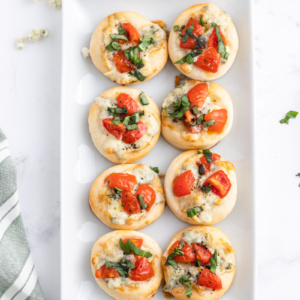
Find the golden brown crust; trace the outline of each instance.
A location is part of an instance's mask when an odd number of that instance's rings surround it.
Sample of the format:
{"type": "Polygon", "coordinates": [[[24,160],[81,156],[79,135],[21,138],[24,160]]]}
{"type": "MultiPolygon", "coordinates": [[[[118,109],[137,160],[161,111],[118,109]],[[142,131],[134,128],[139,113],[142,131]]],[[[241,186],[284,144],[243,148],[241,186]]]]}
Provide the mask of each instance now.
{"type": "MultiPolygon", "coordinates": [[[[135,77],[131,76],[127,73],[121,73],[117,71],[114,65],[109,58],[108,52],[105,48],[110,42],[109,34],[115,33],[114,29],[119,27],[118,26],[122,23],[128,22],[135,26],[140,34],[143,27],[155,25],[157,24],[148,20],[136,12],[128,11],[121,12],[118,12],[110,15],[100,22],[93,34],[90,44],[90,54],[93,62],[97,69],[101,71],[106,76],[117,83],[122,84],[136,84],[141,83],[135,77]]],[[[148,56],[148,61],[146,67],[140,69],[141,72],[146,78],[144,82],[158,74],[166,64],[168,56],[166,35],[162,41],[148,56]]]]}
{"type": "MultiPolygon", "coordinates": [[[[218,299],[223,296],[230,287],[233,281],[235,274],[236,267],[235,262],[234,251],[228,238],[221,230],[215,227],[209,226],[192,226],[182,230],[175,235],[170,242],[166,250],[163,255],[162,260],[162,265],[164,273],[164,277],[167,285],[172,277],[172,271],[171,266],[164,266],[168,255],[168,250],[174,243],[176,241],[184,237],[181,235],[185,232],[189,231],[197,233],[197,232],[208,236],[210,249],[221,249],[225,251],[229,254],[232,265],[231,270],[225,270],[225,272],[220,273],[217,268],[217,274],[221,279],[223,288],[220,290],[214,290],[196,285],[193,284],[192,294],[189,299],[194,300],[213,300],[218,299]]],[[[176,299],[180,300],[184,300],[187,298],[185,294],[187,287],[182,285],[178,285],[174,289],[168,290],[168,293],[172,294],[176,299]]]]}
{"type": "MultiPolygon", "coordinates": [[[[160,133],[160,128],[161,124],[160,119],[160,113],[158,108],[154,101],[149,96],[145,94],[149,102],[149,105],[141,105],[139,98],[141,91],[130,87],[118,86],[110,89],[101,94],[100,97],[117,99],[115,98],[121,93],[125,93],[131,96],[141,108],[141,110],[145,110],[145,115],[150,114],[153,118],[150,120],[154,121],[147,124],[149,133],[149,128],[155,126],[157,127],[156,133],[150,138],[143,137],[136,143],[142,143],[140,149],[137,150],[129,147],[131,145],[122,143],[104,128],[100,117],[100,114],[104,108],[99,106],[95,101],[92,105],[89,114],[88,122],[89,124],[89,130],[94,144],[98,151],[107,159],[117,164],[124,163],[131,163],[140,159],[149,153],[155,145],[158,140],[160,133]],[[119,152],[113,147],[118,147],[115,145],[109,145],[109,141],[117,143],[128,150],[119,152]]],[[[141,115],[141,121],[147,122],[149,118],[141,115]]]]}
{"type": "MultiPolygon", "coordinates": [[[[213,82],[206,82],[208,86],[208,97],[206,103],[210,98],[212,103],[221,108],[226,108],[228,115],[228,120],[222,132],[218,133],[212,132],[208,129],[207,131],[203,130],[198,134],[194,134],[190,133],[183,121],[179,120],[173,123],[173,118],[168,116],[164,110],[162,110],[162,133],[165,139],[176,148],[184,150],[195,149],[208,149],[213,147],[229,133],[231,129],[233,121],[233,107],[231,98],[228,92],[221,86],[213,82]]],[[[191,79],[186,81],[186,82],[182,87],[176,88],[167,96],[163,103],[164,108],[166,104],[172,98],[174,94],[179,94],[179,95],[187,93],[191,88],[200,83],[200,81],[192,80],[191,79]]]]}
{"type": "MultiPolygon", "coordinates": [[[[202,219],[196,216],[192,218],[187,216],[187,209],[195,207],[202,201],[205,196],[202,191],[198,191],[194,194],[182,197],[178,197],[174,194],[173,187],[173,183],[183,165],[195,165],[196,171],[197,173],[197,167],[196,163],[203,154],[198,154],[198,150],[191,150],[182,153],[173,160],[166,173],[164,187],[165,185],[165,194],[168,205],[171,210],[180,220],[197,225],[212,225],[218,223],[229,215],[235,206],[237,195],[237,185],[235,169],[232,163],[223,160],[222,158],[218,161],[214,163],[216,167],[225,170],[226,174],[229,178],[231,183],[231,188],[228,194],[225,198],[216,200],[211,209],[211,220],[206,217],[202,219]]],[[[206,177],[211,175],[213,171],[206,174],[206,177]]]]}
{"type": "Polygon", "coordinates": [[[91,256],[91,267],[93,275],[99,286],[107,293],[115,299],[120,300],[130,300],[149,299],[154,296],[161,282],[163,274],[162,273],[161,263],[162,251],[156,242],[148,235],[136,231],[118,230],[104,235],[96,241],[92,249],[91,256]],[[99,264],[99,255],[103,254],[109,257],[118,249],[121,251],[119,245],[119,238],[124,239],[128,239],[132,238],[143,239],[143,246],[146,251],[153,253],[153,259],[149,261],[154,271],[155,275],[147,281],[136,282],[132,281],[129,285],[122,284],[118,286],[115,285],[114,288],[110,288],[108,282],[104,279],[95,278],[95,273],[97,269],[97,265],[99,264]]]}
{"type": "MultiPolygon", "coordinates": [[[[187,24],[188,20],[192,17],[200,21],[200,16],[203,15],[204,22],[208,21],[209,23],[214,22],[222,26],[222,31],[227,40],[230,54],[227,60],[224,64],[221,63],[217,72],[215,73],[209,72],[201,69],[192,64],[190,65],[186,63],[181,65],[177,64],[174,64],[177,69],[188,77],[198,80],[214,80],[224,75],[231,67],[235,59],[238,49],[239,44],[237,32],[235,27],[231,20],[230,16],[214,4],[206,3],[205,4],[201,4],[190,7],[180,14],[173,24],[172,28],[177,25],[180,27],[187,24]]],[[[174,63],[189,53],[188,51],[179,47],[179,37],[180,31],[176,32],[172,29],[170,35],[168,44],[170,60],[174,63]]]]}
{"type": "Polygon", "coordinates": [[[104,223],[114,229],[133,230],[140,229],[151,224],[160,217],[164,210],[165,202],[163,187],[157,174],[147,165],[124,164],[111,167],[105,171],[96,179],[92,185],[89,198],[90,206],[95,215],[104,223]],[[121,199],[117,199],[118,206],[112,206],[116,209],[112,210],[115,214],[117,207],[122,213],[119,217],[125,216],[126,219],[123,225],[118,218],[118,215],[112,219],[112,213],[109,209],[109,205],[115,200],[107,196],[112,193],[112,190],[108,188],[105,180],[111,173],[126,173],[135,175],[138,181],[141,174],[144,182],[147,175],[149,177],[145,172],[150,173],[150,181],[149,185],[156,191],[156,201],[149,212],[143,211],[143,214],[134,214],[129,217],[123,210],[121,204],[121,199]]]}

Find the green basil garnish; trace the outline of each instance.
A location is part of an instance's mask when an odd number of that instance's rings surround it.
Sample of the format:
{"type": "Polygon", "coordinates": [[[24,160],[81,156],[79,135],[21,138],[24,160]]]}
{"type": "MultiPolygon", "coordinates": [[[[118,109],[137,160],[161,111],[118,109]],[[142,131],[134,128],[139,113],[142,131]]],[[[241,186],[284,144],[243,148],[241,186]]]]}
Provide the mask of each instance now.
{"type": "Polygon", "coordinates": [[[226,47],[223,40],[222,41],[222,36],[221,36],[219,28],[217,24],[213,22],[212,24],[211,24],[214,29],[215,27],[217,37],[218,39],[218,53],[220,53],[223,58],[226,59],[229,57],[229,53],[226,51],[226,47]]]}
{"type": "Polygon", "coordinates": [[[136,124],[128,124],[130,125],[126,125],[126,129],[129,131],[136,130],[138,129],[138,125],[136,124]]]}
{"type": "Polygon", "coordinates": [[[192,287],[191,282],[189,278],[191,277],[191,274],[189,273],[185,275],[179,279],[179,283],[180,283],[187,286],[188,287],[185,293],[185,295],[189,298],[191,297],[192,293],[192,287]]]}
{"type": "Polygon", "coordinates": [[[122,193],[122,190],[118,188],[115,187],[114,189],[115,193],[119,194],[122,193]]]}
{"type": "Polygon", "coordinates": [[[195,108],[194,106],[192,110],[194,115],[197,115],[198,113],[198,109],[195,105],[195,108]]]}
{"type": "Polygon", "coordinates": [[[108,35],[110,36],[112,40],[123,40],[128,41],[128,39],[125,35],[117,34],[112,34],[108,35]]]}
{"type": "Polygon", "coordinates": [[[289,120],[292,118],[296,118],[298,114],[298,112],[294,111],[290,111],[287,113],[286,114],[285,118],[280,120],[280,123],[283,124],[289,124],[289,120]]]}
{"type": "Polygon", "coordinates": [[[189,34],[191,34],[193,32],[194,28],[194,22],[188,27],[190,28],[187,28],[184,35],[182,39],[183,44],[184,43],[188,40],[189,36],[189,34]]]}
{"type": "Polygon", "coordinates": [[[147,209],[149,206],[145,203],[141,194],[138,194],[137,197],[140,203],[142,209],[147,209]]]}
{"type": "Polygon", "coordinates": [[[213,126],[215,124],[215,120],[213,119],[208,121],[203,122],[203,127],[206,128],[213,126]]]}
{"type": "Polygon", "coordinates": [[[119,125],[121,121],[120,118],[121,117],[116,116],[118,117],[114,117],[113,121],[112,121],[115,125],[119,125]]]}
{"type": "Polygon", "coordinates": [[[147,78],[141,74],[136,68],[134,71],[135,72],[129,72],[130,75],[136,77],[139,81],[143,81],[147,78]]]}
{"type": "Polygon", "coordinates": [[[196,124],[199,125],[204,121],[204,115],[200,115],[196,120],[196,124]]]}
{"type": "Polygon", "coordinates": [[[117,199],[117,195],[115,194],[111,194],[107,196],[114,199],[117,199]]]}
{"type": "Polygon", "coordinates": [[[149,102],[145,94],[144,93],[143,91],[141,94],[140,92],[139,98],[140,96],[140,101],[142,105],[148,105],[149,103],[149,102]]]}
{"type": "Polygon", "coordinates": [[[117,271],[121,276],[122,277],[126,278],[127,276],[128,278],[128,272],[125,271],[120,264],[116,263],[114,263],[107,261],[106,264],[106,268],[113,268],[117,270],[117,271]]]}
{"type": "Polygon", "coordinates": [[[175,262],[174,257],[178,255],[182,255],[185,253],[182,251],[181,250],[184,245],[184,242],[182,241],[180,241],[180,244],[178,248],[171,249],[172,253],[169,255],[168,256],[165,264],[164,265],[164,266],[168,266],[170,265],[175,269],[179,268],[178,267],[177,263],[175,262]]]}
{"type": "Polygon", "coordinates": [[[143,250],[139,248],[135,245],[129,240],[126,241],[126,243],[125,245],[121,238],[119,241],[119,243],[121,248],[126,254],[130,254],[131,252],[136,255],[141,256],[148,258],[152,256],[152,254],[143,250]]]}
{"type": "Polygon", "coordinates": [[[203,149],[203,153],[208,163],[212,163],[213,161],[213,159],[211,151],[209,149],[205,149],[204,151],[203,149]]]}
{"type": "MultiPolygon", "coordinates": [[[[183,63],[187,62],[187,57],[190,56],[193,58],[202,54],[203,52],[203,50],[198,50],[193,52],[192,52],[183,57],[179,60],[174,63],[177,64],[185,64],[183,63]]],[[[190,57],[189,60],[191,63],[189,64],[193,63],[194,61],[193,59],[193,62],[191,62],[190,57]]]]}
{"type": "Polygon", "coordinates": [[[139,39],[140,43],[137,48],[141,52],[145,50],[152,44],[154,44],[154,39],[151,37],[144,37],[139,39]]]}
{"type": "Polygon", "coordinates": [[[159,172],[159,168],[157,167],[150,167],[152,170],[158,174],[159,172]]]}
{"type": "Polygon", "coordinates": [[[118,29],[118,31],[120,35],[124,35],[128,33],[127,32],[124,28],[123,26],[119,26],[118,29]]]}
{"type": "Polygon", "coordinates": [[[179,31],[179,26],[178,25],[174,25],[173,28],[173,29],[175,32],[179,31]]]}
{"type": "Polygon", "coordinates": [[[191,218],[198,214],[198,213],[202,211],[203,210],[199,207],[194,207],[192,208],[187,210],[187,216],[191,218]]]}
{"type": "Polygon", "coordinates": [[[201,189],[203,192],[208,193],[211,191],[211,186],[203,186],[201,189]]]}
{"type": "Polygon", "coordinates": [[[197,259],[196,259],[195,264],[196,267],[199,267],[203,264],[197,259]]]}
{"type": "Polygon", "coordinates": [[[202,27],[206,27],[205,26],[203,19],[203,15],[201,15],[200,19],[200,23],[202,27]]]}
{"type": "Polygon", "coordinates": [[[216,249],[213,255],[210,259],[210,271],[215,274],[216,273],[217,265],[217,252],[216,249]]]}
{"type": "Polygon", "coordinates": [[[106,49],[110,51],[122,50],[122,48],[120,44],[116,41],[112,41],[109,45],[106,46],[106,49]]]}
{"type": "Polygon", "coordinates": [[[127,111],[126,107],[121,108],[117,107],[116,108],[110,107],[107,108],[107,109],[110,115],[114,116],[118,114],[126,114],[128,113],[128,109],[127,111]]]}

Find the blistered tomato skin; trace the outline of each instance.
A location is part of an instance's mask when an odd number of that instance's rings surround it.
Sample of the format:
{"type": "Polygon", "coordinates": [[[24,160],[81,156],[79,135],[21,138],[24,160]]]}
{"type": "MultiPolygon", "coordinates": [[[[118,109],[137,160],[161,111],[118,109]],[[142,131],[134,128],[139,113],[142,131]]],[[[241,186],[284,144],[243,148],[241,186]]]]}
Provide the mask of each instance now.
{"type": "Polygon", "coordinates": [[[125,125],[121,123],[118,125],[114,124],[113,122],[113,118],[105,118],[107,119],[103,119],[102,122],[103,125],[106,130],[113,135],[118,139],[121,140],[122,138],[123,133],[125,133],[126,129],[125,125]]]}
{"type": "Polygon", "coordinates": [[[125,115],[127,115],[131,116],[133,114],[138,111],[140,111],[140,107],[138,105],[129,95],[124,93],[120,93],[117,98],[118,103],[118,107],[121,108],[125,107],[129,113],[125,115]]]}
{"type": "Polygon", "coordinates": [[[140,204],[136,196],[131,192],[126,190],[122,194],[121,200],[123,209],[126,213],[130,215],[132,214],[136,214],[141,212],[141,209],[140,204]]]}
{"type": "Polygon", "coordinates": [[[134,70],[135,68],[135,66],[133,65],[131,65],[131,60],[128,60],[125,55],[123,51],[119,50],[116,54],[113,55],[113,60],[116,66],[117,70],[121,73],[126,73],[134,70]]]}
{"type": "Polygon", "coordinates": [[[113,173],[109,175],[105,180],[109,188],[117,188],[121,190],[126,190],[131,191],[137,183],[137,180],[135,176],[130,174],[122,173],[113,173]]]}
{"type": "Polygon", "coordinates": [[[204,183],[205,186],[211,186],[211,189],[213,193],[217,195],[221,198],[224,198],[229,192],[231,188],[231,184],[230,180],[226,174],[223,170],[219,170],[211,175],[212,176],[208,177],[204,183]]]}
{"type": "Polygon", "coordinates": [[[136,28],[131,24],[129,23],[123,23],[122,25],[126,32],[126,36],[128,37],[128,42],[139,44],[139,41],[140,35],[136,28]]]}
{"type": "Polygon", "coordinates": [[[212,47],[211,47],[206,50],[200,55],[199,56],[197,60],[194,64],[198,67],[206,71],[212,72],[213,73],[217,73],[221,59],[221,57],[220,53],[218,53],[216,49],[212,47]]]}
{"type": "Polygon", "coordinates": [[[148,206],[149,207],[145,210],[148,212],[149,212],[151,208],[154,204],[156,199],[156,194],[154,189],[150,186],[146,184],[141,184],[139,188],[138,188],[136,192],[136,196],[138,196],[140,194],[142,196],[143,200],[148,206]]]}
{"type": "Polygon", "coordinates": [[[219,110],[215,110],[205,115],[204,120],[206,121],[215,120],[215,124],[214,125],[209,127],[209,131],[220,133],[222,132],[227,122],[228,118],[228,113],[226,109],[221,109],[219,110]]]}
{"type": "MultiPolygon", "coordinates": [[[[196,19],[192,18],[188,21],[188,22],[185,28],[182,32],[182,36],[186,35],[185,34],[187,29],[193,24],[194,24],[194,28],[192,32],[192,34],[198,37],[204,33],[203,27],[201,25],[196,19]]],[[[187,49],[191,49],[196,46],[196,40],[191,37],[188,37],[187,41],[185,42],[182,41],[183,37],[181,38],[180,47],[180,48],[187,49]]]]}
{"type": "Polygon", "coordinates": [[[186,171],[180,175],[174,180],[174,184],[173,187],[175,195],[178,197],[189,195],[190,195],[194,185],[195,179],[193,174],[191,170],[187,170],[189,171],[186,171]]]}
{"type": "MultiPolygon", "coordinates": [[[[209,172],[211,168],[211,164],[213,163],[208,163],[207,160],[204,155],[198,160],[197,164],[198,163],[199,165],[202,164],[204,165],[205,173],[209,172]]],[[[213,153],[212,156],[213,162],[217,162],[216,161],[220,160],[221,156],[217,154],[213,153]]]]}
{"type": "Polygon", "coordinates": [[[135,269],[131,270],[129,274],[129,278],[134,281],[144,281],[149,279],[154,276],[154,271],[152,267],[148,261],[145,257],[142,257],[138,259],[135,264],[135,269]]]}
{"type": "Polygon", "coordinates": [[[199,276],[199,278],[197,282],[197,285],[202,286],[215,290],[221,290],[222,288],[222,282],[219,276],[218,275],[213,273],[209,270],[205,268],[204,268],[199,276]]]}
{"type": "Polygon", "coordinates": [[[143,137],[147,132],[147,126],[141,121],[137,123],[138,129],[134,130],[126,130],[122,137],[122,141],[127,144],[132,144],[134,143],[143,137]]]}
{"type": "Polygon", "coordinates": [[[208,85],[205,83],[199,83],[188,91],[187,95],[189,102],[200,108],[203,106],[208,95],[208,85]]]}
{"type": "Polygon", "coordinates": [[[120,277],[120,274],[115,270],[117,269],[111,268],[107,268],[106,265],[103,265],[100,269],[96,270],[95,275],[96,278],[115,278],[120,277]]]}
{"type": "Polygon", "coordinates": [[[205,247],[204,246],[199,244],[193,243],[192,246],[195,250],[196,254],[196,259],[200,261],[203,265],[206,265],[210,263],[210,258],[212,257],[212,253],[205,247]]]}

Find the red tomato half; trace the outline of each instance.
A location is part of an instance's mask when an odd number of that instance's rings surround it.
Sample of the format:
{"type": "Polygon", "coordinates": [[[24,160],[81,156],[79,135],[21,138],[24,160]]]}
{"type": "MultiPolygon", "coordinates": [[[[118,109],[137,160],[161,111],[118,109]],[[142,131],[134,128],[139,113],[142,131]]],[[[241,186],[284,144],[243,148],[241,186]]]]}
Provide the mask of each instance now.
{"type": "MultiPolygon", "coordinates": [[[[211,163],[208,163],[204,155],[198,160],[198,162],[199,166],[200,164],[204,164],[205,169],[205,173],[209,171],[210,171],[211,165],[211,163]]],[[[212,156],[213,162],[220,160],[221,156],[217,154],[213,153],[212,156]]]]}
{"type": "Polygon", "coordinates": [[[206,265],[210,263],[210,258],[212,257],[212,253],[205,247],[204,246],[199,244],[193,243],[192,246],[195,250],[196,252],[196,256],[197,260],[198,260],[204,265],[206,265]]]}
{"type": "Polygon", "coordinates": [[[95,275],[96,278],[114,278],[122,276],[115,270],[117,269],[111,268],[107,268],[105,264],[100,268],[101,269],[96,270],[95,275]]]}
{"type": "Polygon", "coordinates": [[[189,124],[191,123],[195,124],[197,116],[194,115],[191,111],[192,110],[187,110],[189,111],[186,111],[184,116],[183,119],[185,124],[187,128],[192,134],[196,134],[201,132],[202,126],[203,125],[199,125],[193,126],[189,124]]]}
{"type": "Polygon", "coordinates": [[[136,196],[131,192],[127,190],[125,190],[122,194],[121,203],[122,201],[123,210],[130,215],[133,214],[140,213],[141,211],[140,203],[139,202],[136,196]]]}
{"type": "Polygon", "coordinates": [[[208,288],[210,288],[214,290],[221,290],[222,288],[222,282],[219,276],[218,275],[213,273],[209,270],[205,268],[201,273],[198,280],[197,285],[204,286],[208,288]]]}
{"type": "Polygon", "coordinates": [[[106,177],[105,182],[107,182],[109,188],[117,188],[122,190],[126,190],[130,191],[133,190],[134,186],[136,185],[137,181],[136,177],[134,175],[123,173],[113,173],[106,177]]]}
{"type": "Polygon", "coordinates": [[[134,130],[125,130],[127,131],[123,134],[122,139],[123,142],[128,144],[132,144],[134,143],[141,138],[146,134],[148,128],[147,127],[144,123],[140,121],[140,122],[137,123],[138,127],[138,129],[134,130]]]}
{"type": "Polygon", "coordinates": [[[210,185],[212,188],[212,192],[217,195],[221,198],[223,198],[227,195],[230,190],[231,186],[231,183],[228,177],[224,171],[223,170],[219,170],[213,174],[205,180],[204,185],[206,186],[210,185]]]}
{"type": "MultiPolygon", "coordinates": [[[[193,22],[194,26],[194,30],[191,33],[197,37],[199,37],[200,34],[204,34],[204,32],[203,28],[199,22],[196,19],[192,18],[188,21],[188,22],[185,28],[182,32],[182,36],[184,36],[186,32],[186,31],[192,24],[193,22]]],[[[180,48],[189,49],[191,49],[196,46],[196,40],[189,36],[186,42],[182,42],[182,37],[180,44],[180,48]]]]}
{"type": "Polygon", "coordinates": [[[113,118],[105,118],[107,119],[103,119],[102,122],[103,125],[106,130],[113,135],[118,139],[121,139],[123,134],[124,132],[125,134],[126,129],[125,125],[121,123],[118,125],[114,124],[113,122],[113,118]]]}
{"type": "Polygon", "coordinates": [[[186,171],[180,175],[174,180],[174,184],[173,186],[174,192],[177,197],[185,196],[191,194],[191,192],[193,188],[195,180],[194,176],[191,170],[187,170],[189,171],[186,171]]]}
{"type": "MultiPolygon", "coordinates": [[[[218,38],[216,34],[216,29],[214,29],[211,34],[208,41],[208,47],[212,47],[216,49],[217,51],[218,49],[218,38]]],[[[219,28],[219,32],[220,30],[221,37],[226,47],[227,44],[227,41],[221,30],[220,26],[218,26],[219,28]]]]}
{"type": "Polygon", "coordinates": [[[125,115],[131,115],[138,111],[140,111],[140,107],[138,105],[129,95],[124,93],[120,93],[117,98],[118,103],[118,107],[122,108],[125,107],[127,108],[128,114],[125,115]]]}
{"type": "Polygon", "coordinates": [[[125,30],[127,33],[128,40],[129,42],[139,44],[139,41],[140,35],[136,28],[131,24],[129,23],[123,23],[122,25],[125,30]]]}
{"type": "MultiPolygon", "coordinates": [[[[196,254],[194,249],[187,243],[182,240],[185,243],[181,250],[185,254],[174,256],[174,260],[177,262],[194,262],[196,259],[196,254]]],[[[169,255],[173,253],[171,250],[179,247],[181,242],[182,241],[178,240],[177,241],[173,243],[168,252],[169,255]]]]}
{"type": "Polygon", "coordinates": [[[215,124],[213,126],[209,127],[209,130],[217,133],[221,133],[223,129],[226,124],[228,118],[228,114],[226,109],[222,109],[218,110],[215,110],[205,115],[204,120],[207,121],[214,119],[215,120],[215,124]]]}
{"type": "Polygon", "coordinates": [[[131,270],[129,274],[129,278],[132,280],[137,281],[144,281],[149,279],[154,276],[154,271],[152,267],[149,263],[147,259],[144,257],[140,257],[135,263],[135,269],[131,270]]]}
{"type": "Polygon", "coordinates": [[[206,83],[199,83],[191,89],[189,91],[187,94],[189,102],[193,104],[199,108],[201,108],[205,102],[206,99],[208,94],[208,87],[206,83]]]}
{"type": "Polygon", "coordinates": [[[194,64],[198,67],[202,69],[210,72],[215,73],[219,70],[218,69],[221,59],[221,55],[217,52],[218,51],[214,48],[211,47],[206,50],[199,56],[197,60],[194,64]]]}
{"type": "Polygon", "coordinates": [[[119,50],[116,54],[113,55],[113,60],[115,64],[117,69],[120,73],[124,73],[132,71],[135,69],[135,66],[131,65],[131,61],[127,59],[123,51],[119,50]]]}
{"type": "Polygon", "coordinates": [[[146,184],[141,184],[139,188],[138,188],[136,192],[136,197],[139,193],[143,198],[144,202],[148,205],[148,208],[146,210],[148,213],[155,202],[156,198],[156,194],[154,189],[150,186],[146,184]]]}
{"type": "Polygon", "coordinates": [[[143,243],[143,239],[122,239],[124,240],[122,240],[124,244],[126,244],[127,240],[130,240],[133,244],[139,248],[141,247],[143,243]]]}

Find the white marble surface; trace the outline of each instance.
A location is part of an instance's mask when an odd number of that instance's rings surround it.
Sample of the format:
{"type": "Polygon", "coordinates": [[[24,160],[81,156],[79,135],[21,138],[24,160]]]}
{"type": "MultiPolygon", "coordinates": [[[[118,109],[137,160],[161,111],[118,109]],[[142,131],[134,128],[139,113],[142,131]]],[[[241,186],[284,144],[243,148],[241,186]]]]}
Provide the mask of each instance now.
{"type": "MultiPolygon", "coordinates": [[[[41,284],[48,300],[56,300],[60,298],[60,233],[59,185],[60,91],[61,48],[61,11],[57,11],[49,7],[45,0],[34,2],[30,0],[15,0],[2,3],[0,14],[1,41],[0,96],[0,126],[9,138],[12,152],[18,168],[20,199],[24,223],[41,284]],[[23,52],[15,49],[16,39],[32,28],[45,25],[50,29],[50,37],[35,44],[27,44],[23,52]]],[[[257,263],[256,292],[258,300],[275,299],[296,299],[298,283],[300,276],[300,186],[300,178],[295,176],[300,170],[300,140],[299,136],[300,116],[295,120],[291,120],[290,125],[282,125],[278,122],[290,109],[300,111],[300,19],[299,15],[300,4],[298,0],[274,1],[254,0],[256,117],[256,223],[257,231],[256,254],[257,263]]]]}

